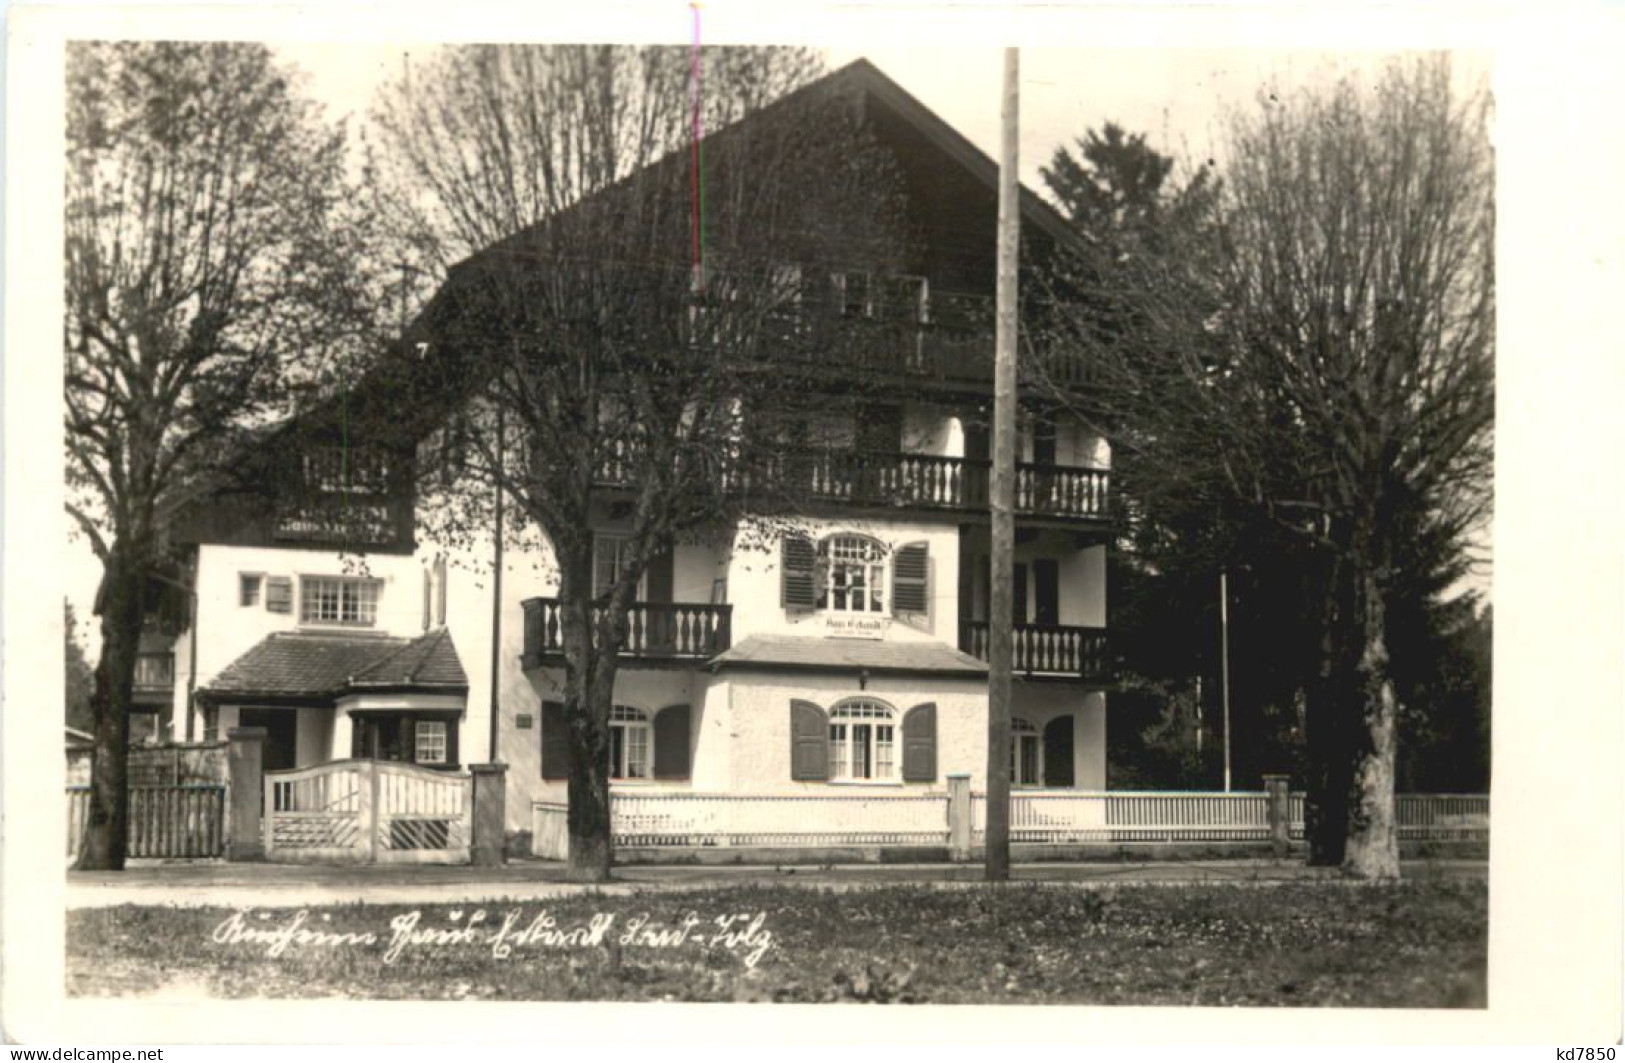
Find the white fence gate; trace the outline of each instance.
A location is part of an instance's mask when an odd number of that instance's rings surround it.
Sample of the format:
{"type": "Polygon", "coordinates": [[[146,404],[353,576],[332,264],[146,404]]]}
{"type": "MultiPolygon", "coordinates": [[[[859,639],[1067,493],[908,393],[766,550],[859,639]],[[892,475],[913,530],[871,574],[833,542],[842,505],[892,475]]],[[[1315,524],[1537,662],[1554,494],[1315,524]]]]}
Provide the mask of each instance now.
{"type": "Polygon", "coordinates": [[[292,862],[358,862],[456,864],[469,862],[472,833],[472,777],[465,773],[443,772],[407,764],[366,760],[347,760],[265,775],[264,826],[266,856],[268,860],[292,862]]]}

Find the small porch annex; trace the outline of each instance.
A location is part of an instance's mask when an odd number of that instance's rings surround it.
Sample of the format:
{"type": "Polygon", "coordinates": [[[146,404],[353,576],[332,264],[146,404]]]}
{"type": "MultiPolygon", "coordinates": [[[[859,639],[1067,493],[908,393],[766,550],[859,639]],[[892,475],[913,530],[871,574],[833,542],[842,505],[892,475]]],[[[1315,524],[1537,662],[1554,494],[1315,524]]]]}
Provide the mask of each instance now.
{"type": "Polygon", "coordinates": [[[251,726],[266,728],[262,767],[266,772],[302,768],[334,760],[356,758],[408,763],[453,770],[461,764],[461,725],[466,716],[468,680],[449,631],[439,627],[412,639],[360,633],[274,632],[230,664],[197,692],[206,736],[223,734],[232,727],[251,726]]]}

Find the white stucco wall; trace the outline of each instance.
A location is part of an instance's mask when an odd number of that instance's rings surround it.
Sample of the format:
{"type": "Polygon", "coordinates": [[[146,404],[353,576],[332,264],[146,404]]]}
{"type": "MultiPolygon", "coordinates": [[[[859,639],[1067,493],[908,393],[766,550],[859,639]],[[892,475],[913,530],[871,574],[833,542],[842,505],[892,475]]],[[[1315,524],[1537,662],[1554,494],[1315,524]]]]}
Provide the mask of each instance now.
{"type": "Polygon", "coordinates": [[[1058,577],[1060,586],[1059,605],[1059,623],[1068,626],[1101,627],[1106,626],[1106,547],[1102,545],[1060,553],[1058,577]]]}
{"type": "MultiPolygon", "coordinates": [[[[198,686],[204,686],[221,670],[273,632],[296,631],[409,636],[422,633],[423,565],[417,557],[389,555],[348,555],[337,552],[278,548],[202,545],[199,550],[197,585],[199,615],[203,618],[197,634],[198,686]],[[300,624],[300,576],[366,576],[382,580],[378,603],[377,625],[367,628],[300,624]],[[256,605],[240,606],[240,575],[285,576],[293,580],[294,594],[291,612],[277,614],[266,609],[264,579],[256,605]]],[[[189,632],[177,639],[177,653],[189,643],[189,632]]]]}
{"type": "Polygon", "coordinates": [[[1013,685],[1012,715],[1024,717],[1032,722],[1040,733],[1049,721],[1060,715],[1072,714],[1074,718],[1074,788],[1099,791],[1106,787],[1105,696],[1100,692],[1086,692],[1067,684],[1017,680],[1013,685]]]}

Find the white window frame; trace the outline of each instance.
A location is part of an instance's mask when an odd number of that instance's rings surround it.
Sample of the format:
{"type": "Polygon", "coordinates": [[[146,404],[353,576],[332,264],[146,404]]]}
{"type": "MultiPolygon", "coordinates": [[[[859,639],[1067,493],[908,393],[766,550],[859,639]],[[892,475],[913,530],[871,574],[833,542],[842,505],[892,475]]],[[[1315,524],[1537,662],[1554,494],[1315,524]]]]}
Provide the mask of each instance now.
{"type": "Polygon", "coordinates": [[[449,747],[449,724],[445,720],[419,719],[414,722],[414,739],[413,762],[420,764],[444,764],[448,763],[449,747]],[[425,738],[430,740],[427,744],[427,753],[425,738]]]}
{"type": "Polygon", "coordinates": [[[1032,721],[1022,717],[1011,717],[1011,762],[1010,773],[1011,785],[1019,787],[1041,787],[1043,783],[1043,749],[1042,734],[1032,721]],[[1030,773],[1023,771],[1023,747],[1031,751],[1032,761],[1030,773]]]}
{"type": "Polygon", "coordinates": [[[612,782],[652,780],[653,740],[650,713],[633,706],[617,704],[612,707],[610,717],[610,775],[612,782]]]}
{"type": "Polygon", "coordinates": [[[259,608],[264,604],[265,574],[258,572],[239,572],[239,608],[259,608]],[[252,594],[246,593],[252,580],[252,594]]]}
{"type": "Polygon", "coordinates": [[[876,698],[861,696],[845,699],[832,706],[828,713],[829,770],[828,777],[831,782],[858,784],[888,784],[900,782],[902,753],[899,715],[893,706],[876,698]]]}
{"type": "Polygon", "coordinates": [[[817,564],[818,592],[815,606],[818,611],[842,615],[889,616],[890,604],[888,597],[891,550],[885,544],[869,536],[843,532],[828,536],[819,541],[817,564]],[[862,607],[853,608],[854,570],[862,576],[862,607]],[[849,556],[838,557],[837,552],[845,550],[849,556]]]}
{"type": "MultiPolygon", "coordinates": [[[[594,536],[593,553],[593,600],[607,596],[624,565],[620,553],[630,541],[627,536],[601,535],[594,536]],[[600,567],[608,556],[611,569],[609,583],[601,587],[600,567]]],[[[640,602],[646,599],[647,567],[639,577],[634,600],[640,602]]]]}
{"type": "Polygon", "coordinates": [[[300,574],[298,614],[300,626],[325,627],[368,628],[377,626],[379,605],[382,596],[383,580],[371,577],[300,574]],[[337,617],[325,617],[314,614],[313,608],[318,602],[316,587],[325,583],[336,584],[338,596],[337,617]],[[371,588],[370,600],[361,590],[371,588]],[[353,606],[348,597],[354,593],[353,606]]]}

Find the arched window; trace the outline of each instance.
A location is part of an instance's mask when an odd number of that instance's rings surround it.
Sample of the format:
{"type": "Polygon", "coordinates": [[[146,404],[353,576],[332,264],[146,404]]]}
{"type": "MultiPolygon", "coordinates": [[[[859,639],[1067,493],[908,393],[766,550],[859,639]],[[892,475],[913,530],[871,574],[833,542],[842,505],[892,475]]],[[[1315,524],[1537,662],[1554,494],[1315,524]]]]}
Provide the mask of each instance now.
{"type": "Polygon", "coordinates": [[[866,536],[851,534],[830,536],[819,543],[820,580],[817,609],[844,613],[882,613],[886,611],[886,546],[866,536]]]}
{"type": "Polygon", "coordinates": [[[1040,786],[1042,782],[1041,774],[1042,756],[1041,736],[1032,721],[1019,717],[1011,717],[1011,784],[1017,786],[1040,786]]]}
{"type": "Polygon", "coordinates": [[[869,698],[854,698],[839,703],[829,711],[829,777],[832,781],[853,780],[893,781],[897,780],[896,710],[883,702],[869,698]]]}
{"type": "Polygon", "coordinates": [[[648,713],[630,706],[613,705],[610,716],[610,774],[613,779],[644,779],[650,777],[650,722],[648,713]]]}

